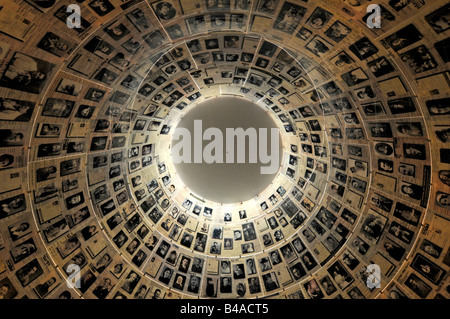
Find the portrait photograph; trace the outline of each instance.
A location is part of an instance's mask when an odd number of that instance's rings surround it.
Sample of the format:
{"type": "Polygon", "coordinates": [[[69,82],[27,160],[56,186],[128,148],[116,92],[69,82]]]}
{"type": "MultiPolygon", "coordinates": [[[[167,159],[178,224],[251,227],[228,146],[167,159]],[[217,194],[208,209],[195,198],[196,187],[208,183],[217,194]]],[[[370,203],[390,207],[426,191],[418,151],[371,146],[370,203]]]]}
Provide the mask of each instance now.
{"type": "Polygon", "coordinates": [[[439,34],[444,32],[448,29],[450,28],[450,25],[448,21],[448,12],[450,5],[448,4],[447,4],[442,7],[425,16],[425,20],[431,27],[436,34],[439,34]]]}
{"type": "Polygon", "coordinates": [[[428,50],[424,45],[418,47],[410,50],[400,55],[401,59],[404,63],[412,72],[416,73],[420,73],[436,68],[438,65],[432,54],[428,50]]]}
{"type": "Polygon", "coordinates": [[[68,53],[68,51],[72,48],[73,44],[68,40],[64,39],[57,35],[51,32],[47,32],[37,45],[38,48],[50,53],[56,56],[61,57],[68,53]]]}
{"type": "Polygon", "coordinates": [[[167,1],[158,1],[151,3],[151,5],[157,16],[161,21],[166,22],[164,21],[169,21],[177,17],[177,11],[175,6],[174,5],[174,1],[170,0],[165,0],[167,1]]]}
{"type": "Polygon", "coordinates": [[[345,268],[340,261],[337,261],[331,265],[327,270],[330,275],[341,289],[345,289],[347,287],[352,283],[353,283],[354,279],[345,268]]]}
{"type": "Polygon", "coordinates": [[[390,46],[393,50],[397,52],[404,48],[405,48],[423,39],[423,36],[417,28],[412,24],[410,24],[405,27],[397,31],[391,35],[386,38],[385,40],[390,46]]]}
{"type": "Polygon", "coordinates": [[[25,287],[29,285],[29,284],[38,278],[43,274],[43,270],[38,260],[35,258],[16,271],[15,274],[17,278],[24,288],[25,287]]]}
{"type": "Polygon", "coordinates": [[[354,43],[350,46],[349,45],[349,50],[361,61],[366,59],[377,53],[379,51],[378,49],[367,37],[363,37],[363,38],[354,43]]]}
{"type": "Polygon", "coordinates": [[[338,43],[342,41],[351,31],[351,29],[342,23],[338,21],[337,21],[331,25],[325,32],[325,35],[329,38],[338,43]]]}
{"type": "Polygon", "coordinates": [[[54,117],[69,118],[75,105],[74,101],[67,100],[54,98],[48,98],[41,114],[44,116],[54,117]]]}
{"type": "Polygon", "coordinates": [[[24,131],[20,130],[4,129],[0,129],[0,147],[14,147],[23,146],[24,144],[24,131]]]}
{"type": "Polygon", "coordinates": [[[322,29],[330,20],[333,16],[333,14],[320,7],[317,7],[311,15],[306,22],[307,25],[314,29],[322,29]]]}
{"type": "Polygon", "coordinates": [[[8,277],[3,278],[5,279],[0,280],[0,287],[4,287],[1,289],[3,290],[1,294],[3,300],[4,299],[13,299],[17,296],[18,292],[8,277]]]}
{"type": "Polygon", "coordinates": [[[137,8],[126,15],[127,17],[132,23],[136,28],[138,31],[143,32],[149,28],[152,24],[149,19],[144,12],[139,8],[137,8]]]}
{"type": "Polygon", "coordinates": [[[50,76],[55,65],[49,62],[18,52],[16,52],[9,62],[0,80],[0,86],[35,94],[40,94],[50,76]]]}
{"type": "Polygon", "coordinates": [[[329,51],[332,46],[329,43],[319,36],[316,36],[306,44],[305,48],[311,52],[318,57],[322,57],[324,55],[329,51]]]}
{"type": "Polygon", "coordinates": [[[413,273],[405,280],[404,285],[407,287],[418,296],[422,298],[426,298],[431,291],[433,289],[423,280],[413,273]]]}
{"type": "Polygon", "coordinates": [[[273,26],[273,29],[292,34],[297,28],[304,16],[306,12],[306,8],[287,2],[285,2],[281,8],[273,26]]]}
{"type": "Polygon", "coordinates": [[[363,222],[361,229],[361,233],[364,238],[369,242],[373,244],[376,244],[380,238],[384,230],[387,220],[385,217],[379,214],[372,210],[369,211],[363,222]]]}
{"type": "Polygon", "coordinates": [[[60,195],[60,189],[56,187],[54,183],[52,183],[40,188],[39,188],[35,191],[34,192],[33,190],[35,203],[39,203],[60,195]]]}
{"type": "Polygon", "coordinates": [[[14,99],[0,98],[0,120],[4,121],[8,121],[27,122],[29,121],[33,113],[35,106],[34,102],[19,100],[14,99]]]}
{"type": "Polygon", "coordinates": [[[24,194],[20,194],[0,201],[0,219],[2,219],[20,212],[25,210],[27,206],[26,205],[25,195],[24,194]]]}

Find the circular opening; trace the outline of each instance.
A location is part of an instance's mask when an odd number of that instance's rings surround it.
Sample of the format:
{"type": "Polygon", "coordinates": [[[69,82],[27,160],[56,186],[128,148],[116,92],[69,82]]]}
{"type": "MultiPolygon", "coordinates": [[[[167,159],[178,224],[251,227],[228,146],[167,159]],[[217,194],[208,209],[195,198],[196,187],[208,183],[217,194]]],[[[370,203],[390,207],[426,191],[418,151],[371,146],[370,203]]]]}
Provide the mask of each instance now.
{"type": "Polygon", "coordinates": [[[207,200],[222,203],[234,203],[246,201],[256,196],[270,184],[278,172],[282,157],[282,143],[279,129],[272,118],[268,115],[264,109],[250,101],[234,97],[219,97],[207,100],[190,110],[180,121],[173,136],[171,156],[176,170],[184,184],[195,194],[207,200]]]}

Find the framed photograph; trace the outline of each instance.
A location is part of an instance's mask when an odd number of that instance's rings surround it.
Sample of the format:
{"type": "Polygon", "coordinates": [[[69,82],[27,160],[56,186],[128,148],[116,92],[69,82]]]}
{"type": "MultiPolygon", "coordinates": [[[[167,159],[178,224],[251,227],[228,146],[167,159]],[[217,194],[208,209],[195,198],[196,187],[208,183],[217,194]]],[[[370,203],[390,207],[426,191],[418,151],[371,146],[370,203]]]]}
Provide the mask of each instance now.
{"type": "MultiPolygon", "coordinates": [[[[55,11],[54,16],[60,20],[66,27],[67,23],[67,19],[68,21],[70,14],[71,16],[71,10],[67,11],[67,5],[62,5],[55,11]]],[[[81,16],[80,19],[80,28],[74,28],[73,30],[80,34],[86,31],[91,25],[91,23],[81,16]]],[[[34,0],[32,1],[36,1],[38,0],[34,0]]],[[[43,2],[47,2],[49,1],[45,1],[43,2]]]]}
{"type": "Polygon", "coordinates": [[[44,107],[43,108],[41,115],[43,116],[56,117],[69,118],[75,105],[74,101],[67,100],[55,98],[48,98],[44,107]]]}
{"type": "Polygon", "coordinates": [[[450,28],[450,24],[449,24],[447,19],[448,13],[450,6],[449,4],[447,4],[442,7],[425,16],[425,20],[431,27],[436,34],[439,34],[444,32],[450,28]]]}
{"type": "Polygon", "coordinates": [[[377,207],[388,213],[391,211],[393,204],[393,200],[392,200],[377,193],[374,193],[369,201],[377,207]]]}
{"type": "Polygon", "coordinates": [[[133,37],[131,37],[126,41],[121,44],[121,45],[128,53],[133,54],[137,53],[140,49],[141,47],[141,43],[137,41],[135,41],[133,37]]]}
{"type": "Polygon", "coordinates": [[[353,247],[357,252],[363,256],[365,255],[370,248],[370,244],[369,246],[364,240],[362,240],[358,235],[355,240],[351,243],[351,247],[353,247]]]}
{"type": "Polygon", "coordinates": [[[19,269],[15,272],[16,276],[23,287],[27,286],[32,282],[43,274],[43,270],[38,260],[35,258],[21,268],[19,269]]]}
{"type": "Polygon", "coordinates": [[[47,32],[37,45],[38,48],[55,55],[59,57],[61,57],[68,53],[68,52],[72,47],[74,44],[69,41],[64,39],[57,35],[51,32],[47,32]]]}
{"type": "Polygon", "coordinates": [[[247,27],[247,19],[248,19],[247,15],[241,14],[230,14],[230,29],[235,30],[245,31],[247,27]]]}
{"type": "Polygon", "coordinates": [[[0,147],[14,147],[23,146],[24,144],[24,131],[22,130],[10,129],[0,129],[0,147]]]}
{"type": "Polygon", "coordinates": [[[382,251],[383,252],[387,253],[387,255],[393,259],[400,262],[406,252],[406,249],[392,240],[386,237],[382,244],[381,243],[382,251]]]}
{"type": "Polygon", "coordinates": [[[355,69],[341,75],[342,80],[350,87],[358,84],[368,80],[369,79],[365,72],[360,68],[355,69]]]}
{"type": "Polygon", "coordinates": [[[105,84],[109,85],[108,86],[112,85],[117,78],[118,78],[118,74],[106,68],[102,68],[95,76],[94,79],[104,83],[105,84]]]}
{"type": "Polygon", "coordinates": [[[326,276],[319,281],[326,294],[329,296],[336,292],[337,290],[335,286],[329,277],[330,276],[326,276]]]}
{"type": "Polygon", "coordinates": [[[362,224],[360,232],[363,237],[372,244],[376,244],[380,238],[384,230],[384,228],[387,222],[387,218],[373,210],[369,210],[362,224]]]}
{"type": "Polygon", "coordinates": [[[58,287],[60,283],[60,279],[59,276],[54,273],[52,273],[42,279],[40,283],[35,286],[33,290],[38,295],[40,299],[44,299],[47,296],[58,287]]]}
{"type": "Polygon", "coordinates": [[[2,219],[10,216],[25,210],[27,206],[26,205],[26,201],[25,196],[24,194],[21,194],[14,196],[0,201],[0,219],[2,219]]]}
{"type": "MultiPolygon", "coordinates": [[[[188,31],[190,34],[194,34],[203,33],[207,31],[206,21],[205,20],[205,16],[203,15],[200,15],[185,19],[185,21],[188,31]]],[[[200,44],[198,44],[192,41],[188,43],[188,47],[190,48],[191,52],[195,52],[200,51],[199,48],[200,44]]],[[[193,40],[197,42],[199,41],[197,40],[193,40]]]]}
{"type": "Polygon", "coordinates": [[[4,294],[3,295],[3,299],[13,299],[17,296],[18,292],[8,277],[3,278],[5,279],[0,280],[0,286],[3,287],[9,287],[6,293],[4,294]]]}
{"type": "Polygon", "coordinates": [[[164,44],[168,43],[168,39],[163,36],[161,32],[162,31],[156,30],[144,36],[144,41],[148,44],[151,49],[155,49],[163,45],[164,44]]]}
{"type": "Polygon", "coordinates": [[[100,37],[99,36],[95,36],[83,47],[88,51],[97,55],[101,57],[106,57],[108,56],[115,50],[113,46],[100,37]]]}
{"type": "Polygon", "coordinates": [[[392,34],[384,39],[387,43],[393,50],[397,52],[402,49],[407,47],[423,39],[423,34],[412,24],[410,24],[392,34]]]}
{"type": "Polygon", "coordinates": [[[342,23],[338,21],[337,21],[331,25],[329,29],[325,31],[325,35],[334,41],[338,43],[342,41],[351,31],[351,29],[346,26],[342,23]]]}
{"type": "Polygon", "coordinates": [[[423,276],[429,280],[437,286],[443,278],[447,272],[445,271],[427,258],[422,255],[419,252],[415,257],[410,266],[423,276]]]}
{"type": "Polygon", "coordinates": [[[421,160],[426,160],[427,156],[426,150],[426,146],[424,144],[420,144],[404,143],[403,146],[403,155],[405,158],[421,160]]]}
{"type": "Polygon", "coordinates": [[[380,77],[393,72],[395,71],[395,69],[386,57],[381,57],[379,58],[367,63],[367,65],[369,69],[375,76],[376,77],[380,77]]]}
{"type": "Polygon", "coordinates": [[[280,1],[281,0],[274,0],[276,1],[270,0],[259,0],[257,5],[256,10],[257,11],[264,14],[273,15],[275,12],[277,8],[280,1]]]}
{"type": "Polygon", "coordinates": [[[36,26],[36,25],[23,15],[19,13],[20,7],[14,3],[9,3],[8,6],[4,6],[0,7],[0,23],[2,26],[1,32],[10,36],[20,41],[25,41],[26,38],[30,33],[36,26]]]}
{"type": "Polygon", "coordinates": [[[337,261],[331,265],[327,270],[327,271],[337,284],[342,290],[349,286],[350,284],[354,282],[354,279],[345,268],[340,261],[337,261]]]}
{"type": "Polygon", "coordinates": [[[330,59],[331,63],[335,66],[339,68],[342,68],[346,66],[354,63],[354,61],[346,52],[342,51],[330,59]]]}
{"type": "Polygon", "coordinates": [[[381,102],[373,102],[369,103],[361,104],[361,107],[363,111],[366,116],[377,116],[381,115],[386,114],[386,113],[383,106],[381,102]]]}
{"type": "Polygon", "coordinates": [[[277,277],[275,272],[272,272],[262,275],[262,279],[264,283],[265,290],[268,292],[269,292],[278,288],[279,288],[279,285],[277,277]]]}
{"type": "Polygon", "coordinates": [[[349,50],[361,61],[366,59],[375,54],[379,51],[378,49],[367,37],[363,37],[363,38],[357,41],[353,44],[349,46],[349,50]]]}
{"type": "Polygon", "coordinates": [[[438,65],[434,58],[425,46],[421,45],[402,54],[400,56],[401,59],[410,70],[414,73],[420,73],[436,68],[438,65]]]}
{"type": "Polygon", "coordinates": [[[60,195],[61,195],[60,190],[60,189],[56,187],[54,183],[50,184],[48,184],[43,187],[39,187],[37,190],[33,191],[35,203],[39,203],[60,195]]]}
{"type": "Polygon", "coordinates": [[[306,12],[306,8],[289,2],[285,2],[281,8],[273,26],[273,29],[287,33],[292,34],[297,28],[304,16],[306,12]]]}
{"type": "Polygon", "coordinates": [[[374,123],[368,123],[368,128],[370,133],[372,137],[379,138],[392,138],[392,130],[390,124],[386,122],[378,122],[374,123]]]}
{"type": "Polygon", "coordinates": [[[441,116],[450,114],[450,109],[448,106],[450,102],[450,98],[443,98],[439,99],[431,100],[426,101],[426,105],[429,113],[432,116],[441,116]]]}
{"type": "Polygon", "coordinates": [[[319,7],[316,7],[316,8],[306,22],[306,26],[307,25],[314,29],[318,30],[323,28],[330,20],[333,16],[331,13],[319,7]]]}
{"type": "Polygon", "coordinates": [[[176,8],[174,5],[174,1],[170,0],[166,0],[164,1],[160,1],[152,2],[151,5],[159,20],[163,22],[164,23],[173,19],[177,17],[178,15],[176,8]]]}
{"type": "Polygon", "coordinates": [[[406,196],[407,196],[411,199],[416,200],[421,200],[424,192],[424,188],[423,186],[412,183],[407,182],[405,181],[401,181],[399,190],[401,195],[402,194],[406,196]]]}
{"type": "Polygon", "coordinates": [[[332,46],[329,43],[319,36],[316,36],[306,44],[305,48],[311,52],[318,57],[322,57],[324,55],[329,51],[332,46]]]}
{"type": "Polygon", "coordinates": [[[393,143],[389,142],[381,142],[375,141],[375,143],[374,148],[376,153],[380,155],[390,157],[394,157],[394,148],[393,143]]]}
{"type": "Polygon", "coordinates": [[[130,30],[122,23],[113,22],[111,25],[107,26],[104,30],[113,40],[118,41],[120,40],[130,33],[130,30]]]}
{"type": "Polygon", "coordinates": [[[69,210],[75,207],[84,203],[85,202],[83,192],[79,192],[66,198],[65,200],[67,209],[69,210]]]}
{"type": "Polygon", "coordinates": [[[16,52],[9,62],[0,80],[0,86],[35,94],[40,94],[46,83],[46,82],[50,77],[52,71],[55,65],[49,62],[18,52],[16,52]]]}
{"type": "Polygon", "coordinates": [[[393,235],[395,237],[399,239],[403,242],[407,244],[409,244],[414,236],[414,232],[394,221],[395,222],[392,222],[390,227],[389,229],[389,233],[393,235]]]}
{"type": "Polygon", "coordinates": [[[55,91],[61,93],[74,96],[78,96],[82,88],[82,83],[68,79],[62,79],[58,85],[58,86],[55,91]]]}
{"type": "Polygon", "coordinates": [[[139,32],[143,32],[148,29],[153,25],[143,11],[139,8],[138,8],[125,15],[129,19],[139,32]]]}
{"type": "Polygon", "coordinates": [[[437,259],[438,258],[439,258],[443,250],[443,248],[437,245],[426,239],[424,239],[420,245],[420,249],[430,256],[437,259]]]}
{"type": "Polygon", "coordinates": [[[34,102],[18,100],[14,99],[0,98],[0,120],[4,121],[8,121],[27,122],[31,119],[35,106],[34,102]]]}
{"type": "Polygon", "coordinates": [[[405,280],[404,285],[410,289],[417,295],[422,298],[426,298],[429,294],[431,292],[432,288],[416,275],[413,273],[405,280]]]}

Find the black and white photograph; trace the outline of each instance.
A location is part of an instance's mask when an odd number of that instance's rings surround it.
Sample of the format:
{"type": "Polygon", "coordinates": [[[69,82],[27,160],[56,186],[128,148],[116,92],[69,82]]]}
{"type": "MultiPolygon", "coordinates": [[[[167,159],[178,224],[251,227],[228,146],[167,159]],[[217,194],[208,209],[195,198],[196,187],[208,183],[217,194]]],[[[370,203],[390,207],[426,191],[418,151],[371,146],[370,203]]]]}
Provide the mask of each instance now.
{"type": "Polygon", "coordinates": [[[434,58],[425,46],[423,45],[418,47],[410,50],[400,55],[401,59],[408,68],[414,72],[414,74],[420,73],[436,68],[438,65],[434,58]]]}
{"type": "Polygon", "coordinates": [[[18,52],[16,52],[9,62],[0,80],[0,86],[31,93],[40,94],[50,76],[55,65],[49,62],[18,52]]]}
{"type": "Polygon", "coordinates": [[[110,1],[106,0],[93,0],[88,3],[89,6],[96,14],[100,16],[104,16],[111,12],[111,11],[115,9],[115,8],[110,1]]]}
{"type": "Polygon", "coordinates": [[[157,16],[161,21],[168,21],[174,19],[177,15],[177,11],[174,5],[174,2],[170,0],[166,1],[158,1],[154,2],[151,4],[153,9],[157,16]]]}
{"type": "Polygon", "coordinates": [[[363,38],[354,43],[350,46],[349,45],[349,50],[361,61],[366,59],[377,53],[379,51],[378,49],[367,37],[363,37],[363,38]]]}
{"type": "Polygon", "coordinates": [[[391,35],[386,38],[385,40],[392,49],[397,52],[423,39],[423,36],[417,28],[412,24],[410,24],[405,27],[397,31],[391,35]]]}
{"type": "Polygon", "coordinates": [[[38,48],[60,57],[61,57],[68,53],[71,48],[72,48],[73,44],[68,40],[64,39],[57,35],[51,32],[47,32],[37,45],[38,48]]]}
{"type": "Polygon", "coordinates": [[[430,292],[431,292],[432,288],[420,278],[416,275],[413,273],[405,280],[404,285],[410,289],[416,295],[422,298],[426,298],[430,292]]]}
{"type": "Polygon", "coordinates": [[[273,28],[277,30],[291,34],[295,31],[305,15],[306,11],[304,7],[287,2],[285,2],[281,8],[279,12],[278,16],[275,21],[273,28]]]}
{"type": "Polygon", "coordinates": [[[365,81],[369,79],[365,72],[360,68],[358,68],[346,73],[342,74],[341,77],[344,81],[349,87],[356,85],[365,81]]]}
{"type": "Polygon", "coordinates": [[[325,35],[329,38],[336,42],[341,42],[351,31],[351,29],[344,24],[338,21],[334,23],[326,30],[325,35]]]}
{"type": "Polygon", "coordinates": [[[15,274],[17,278],[22,285],[24,287],[29,286],[28,285],[39,277],[43,274],[43,270],[38,260],[35,258],[16,271],[15,274]]]}
{"type": "Polygon", "coordinates": [[[305,48],[311,52],[318,57],[322,57],[323,56],[329,52],[332,46],[329,43],[319,36],[316,36],[306,44],[305,48]]]}
{"type": "Polygon", "coordinates": [[[44,116],[55,117],[67,118],[70,117],[75,105],[75,101],[53,98],[49,98],[46,102],[41,114],[44,116]]]}
{"type": "Polygon", "coordinates": [[[9,198],[1,200],[0,203],[0,219],[3,219],[10,216],[18,213],[25,210],[27,207],[26,203],[25,196],[24,194],[20,194],[9,198]]]}
{"type": "Polygon", "coordinates": [[[322,29],[330,20],[333,16],[333,14],[324,9],[320,7],[317,7],[308,19],[306,24],[310,27],[317,30],[318,29],[322,29]]]}

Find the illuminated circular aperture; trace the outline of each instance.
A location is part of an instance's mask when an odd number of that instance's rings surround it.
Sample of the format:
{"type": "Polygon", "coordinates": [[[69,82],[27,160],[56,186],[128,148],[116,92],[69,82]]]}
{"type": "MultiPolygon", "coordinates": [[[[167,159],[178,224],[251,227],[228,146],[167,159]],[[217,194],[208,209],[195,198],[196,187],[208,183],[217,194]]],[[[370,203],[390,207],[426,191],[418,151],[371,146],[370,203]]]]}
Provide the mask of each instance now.
{"type": "MultiPolygon", "coordinates": [[[[174,160],[176,170],[183,182],[194,194],[211,201],[222,203],[233,203],[246,201],[254,197],[270,185],[278,172],[282,156],[282,148],[281,135],[277,132],[278,147],[271,155],[272,142],[277,144],[271,140],[271,129],[279,130],[275,123],[265,110],[252,102],[243,99],[232,97],[221,97],[210,99],[196,106],[183,117],[177,126],[177,130],[185,127],[190,133],[190,147],[191,159],[177,164],[174,160]],[[230,140],[227,136],[227,129],[238,129],[243,129],[246,133],[254,130],[256,134],[258,147],[250,148],[251,137],[245,137],[245,149],[239,147],[238,139],[234,138],[234,148],[226,147],[230,140]],[[210,153],[215,156],[215,162],[207,163],[204,151],[208,152],[208,144],[220,139],[219,135],[212,137],[211,140],[197,139],[198,136],[202,137],[208,128],[218,128],[222,134],[222,141],[217,142],[222,144],[222,148],[217,147],[218,153],[211,151],[210,153]],[[238,153],[245,151],[245,163],[238,163],[238,153]],[[266,139],[266,149],[259,147],[259,141],[266,139]],[[272,171],[268,173],[262,173],[262,167],[271,167],[272,171]],[[234,159],[228,158],[231,149],[234,154],[234,159]],[[201,135],[195,134],[196,129],[201,131],[201,135]],[[265,139],[263,130],[268,133],[265,139]],[[256,159],[253,163],[251,153],[256,159]],[[264,159],[266,154],[270,160],[264,159]],[[201,148],[197,147],[201,142],[201,148]],[[220,157],[220,149],[223,153],[220,157]],[[200,128],[197,124],[202,123],[200,128]]],[[[172,159],[174,159],[174,148],[179,143],[186,142],[181,139],[172,140],[172,159]]],[[[184,147],[181,156],[188,150],[184,147]]],[[[251,145],[255,147],[254,140],[251,145]]]]}

